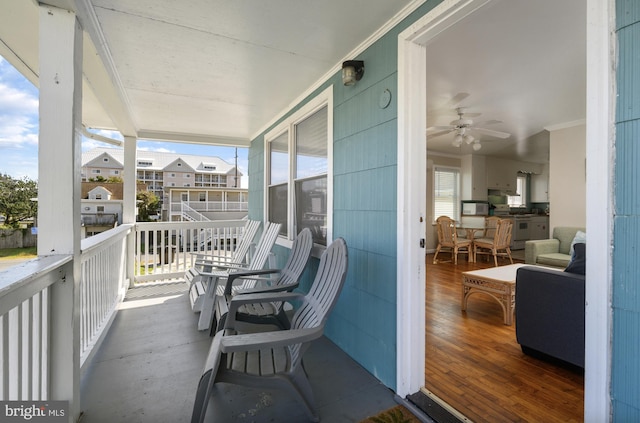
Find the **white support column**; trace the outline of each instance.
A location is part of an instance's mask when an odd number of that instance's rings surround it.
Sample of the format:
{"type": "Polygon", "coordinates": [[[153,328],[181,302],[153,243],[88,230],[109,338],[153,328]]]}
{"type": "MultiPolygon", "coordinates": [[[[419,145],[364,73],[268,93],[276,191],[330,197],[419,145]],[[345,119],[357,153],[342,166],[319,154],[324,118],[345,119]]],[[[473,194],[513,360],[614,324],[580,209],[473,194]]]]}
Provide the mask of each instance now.
{"type": "MultiPolygon", "coordinates": [[[[124,136],[124,176],[123,199],[123,224],[135,223],[137,204],[136,200],[137,180],[137,171],[136,167],[137,163],[137,139],[134,137],[124,136]]],[[[135,274],[135,251],[135,231],[132,231],[127,240],[127,253],[128,255],[126,273],[127,280],[129,284],[134,280],[135,274]]]]}
{"type": "Polygon", "coordinates": [[[81,140],[82,62],[82,30],[73,12],[41,4],[40,9],[39,46],[39,86],[40,90],[39,113],[39,159],[38,220],[39,224],[38,255],[73,254],[73,262],[67,269],[63,281],[51,286],[50,347],[50,381],[49,400],[68,400],[70,404],[69,422],[77,421],[79,415],[80,389],[79,283],[80,279],[80,196],[81,140]]]}
{"type": "Polygon", "coordinates": [[[134,223],[136,216],[136,184],[137,180],[136,161],[137,138],[133,137],[124,136],[124,173],[123,202],[123,223],[134,223]]]}

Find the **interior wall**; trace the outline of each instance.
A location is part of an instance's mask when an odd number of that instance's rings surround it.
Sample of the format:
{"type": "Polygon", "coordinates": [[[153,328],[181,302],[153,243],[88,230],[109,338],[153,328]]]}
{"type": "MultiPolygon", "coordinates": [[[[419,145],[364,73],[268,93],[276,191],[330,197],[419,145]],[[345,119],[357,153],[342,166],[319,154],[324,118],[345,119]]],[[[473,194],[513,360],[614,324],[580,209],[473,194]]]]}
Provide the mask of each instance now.
{"type": "Polygon", "coordinates": [[[586,126],[583,124],[575,126],[550,131],[549,195],[550,211],[549,225],[551,234],[555,226],[565,226],[586,227],[586,126]]]}

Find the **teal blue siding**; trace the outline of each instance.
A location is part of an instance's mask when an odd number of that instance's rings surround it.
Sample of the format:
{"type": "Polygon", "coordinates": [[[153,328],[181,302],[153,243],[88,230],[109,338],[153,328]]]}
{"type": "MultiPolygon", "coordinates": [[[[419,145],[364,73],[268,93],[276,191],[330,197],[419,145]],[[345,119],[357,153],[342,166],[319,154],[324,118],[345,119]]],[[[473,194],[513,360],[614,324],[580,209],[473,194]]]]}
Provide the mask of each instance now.
{"type": "Polygon", "coordinates": [[[640,421],[640,360],[640,284],[640,252],[638,242],[640,238],[640,173],[638,169],[640,156],[640,1],[618,0],[616,4],[616,18],[619,58],[617,71],[616,144],[614,237],[613,272],[613,326],[611,384],[612,407],[614,422],[640,421]]]}
{"type": "MultiPolygon", "coordinates": [[[[349,269],[345,286],[334,311],[327,324],[326,335],[334,342],[386,385],[395,390],[397,349],[396,341],[397,199],[397,58],[398,34],[418,18],[437,5],[439,1],[429,1],[360,55],[352,58],[365,61],[365,72],[361,81],[350,87],[343,86],[338,72],[289,113],[293,113],[327,87],[333,84],[334,118],[333,187],[333,237],[344,237],[349,247],[349,269]],[[386,88],[392,93],[392,101],[387,108],[379,108],[379,98],[386,88]]],[[[250,217],[262,216],[264,177],[264,140],[262,135],[252,141],[249,165],[250,185],[250,199],[250,217]]],[[[305,291],[311,280],[308,276],[301,289],[305,291]]]]}

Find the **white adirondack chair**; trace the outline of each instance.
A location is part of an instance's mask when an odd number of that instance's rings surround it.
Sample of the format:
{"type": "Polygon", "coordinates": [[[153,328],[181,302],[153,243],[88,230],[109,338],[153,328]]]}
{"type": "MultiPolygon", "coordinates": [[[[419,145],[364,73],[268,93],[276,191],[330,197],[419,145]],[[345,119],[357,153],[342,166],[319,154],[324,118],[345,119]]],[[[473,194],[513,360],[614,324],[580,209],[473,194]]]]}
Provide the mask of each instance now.
{"type": "Polygon", "coordinates": [[[231,300],[225,329],[218,332],[213,339],[202,376],[197,389],[191,423],[199,423],[203,422],[214,385],[221,382],[254,387],[272,387],[285,388],[302,402],[310,418],[314,421],[320,421],[315,407],[312,388],[302,365],[302,358],[312,341],[322,336],[326,321],[337,300],[345,281],[348,264],[347,246],[343,239],[339,238],[332,243],[322,255],[315,279],[308,294],[290,292],[235,295],[231,300]],[[299,299],[302,303],[294,315],[290,329],[270,332],[239,334],[234,330],[236,312],[242,305],[259,302],[289,301],[299,299]]]}
{"type": "MultiPolygon", "coordinates": [[[[235,264],[246,266],[248,254],[256,234],[261,225],[261,221],[248,220],[243,229],[242,234],[237,246],[232,255],[227,260],[223,257],[215,257],[201,253],[196,253],[194,266],[188,269],[185,273],[185,281],[189,284],[190,288],[197,282],[203,279],[201,272],[210,272],[214,267],[223,266],[227,266],[235,264]]],[[[194,291],[195,297],[191,300],[193,312],[199,312],[202,304],[202,300],[197,300],[200,296],[196,288],[194,291]]]]}
{"type": "Polygon", "coordinates": [[[247,267],[231,267],[227,268],[213,269],[209,272],[201,271],[202,280],[192,285],[190,289],[190,297],[193,308],[196,301],[202,301],[201,309],[198,324],[198,330],[208,330],[211,326],[216,295],[217,295],[217,286],[220,279],[226,279],[229,275],[238,271],[245,270],[255,271],[263,269],[268,259],[272,255],[271,250],[278,236],[281,224],[277,223],[267,222],[252,256],[247,267]],[[192,299],[197,295],[203,299],[192,299]]]}
{"type": "MultiPolygon", "coordinates": [[[[239,271],[229,275],[224,285],[219,284],[215,305],[215,320],[218,330],[222,329],[228,310],[228,305],[234,295],[264,292],[276,292],[291,291],[298,287],[300,278],[310,258],[313,245],[313,236],[310,228],[304,228],[297,236],[293,243],[287,262],[282,269],[268,269],[256,271],[239,271]],[[278,274],[276,279],[265,279],[260,276],[278,274]]],[[[241,307],[236,315],[236,321],[244,321],[250,323],[271,323],[287,330],[291,326],[285,314],[282,301],[272,303],[247,304],[241,307]]]]}

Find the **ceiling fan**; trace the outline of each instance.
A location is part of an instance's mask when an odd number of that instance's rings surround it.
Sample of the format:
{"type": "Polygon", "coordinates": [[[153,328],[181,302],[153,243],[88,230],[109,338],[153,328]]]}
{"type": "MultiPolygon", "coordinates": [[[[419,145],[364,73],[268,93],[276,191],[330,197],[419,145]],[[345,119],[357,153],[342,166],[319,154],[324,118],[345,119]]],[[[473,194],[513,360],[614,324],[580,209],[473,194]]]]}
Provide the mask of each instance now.
{"type": "MultiPolygon", "coordinates": [[[[477,151],[481,149],[480,140],[474,137],[471,132],[490,136],[503,139],[509,138],[511,134],[504,132],[497,131],[477,126],[475,126],[473,120],[468,117],[471,115],[478,116],[478,113],[470,114],[465,114],[462,106],[455,109],[458,119],[451,121],[449,125],[428,127],[427,134],[431,138],[451,133],[456,133],[451,143],[455,147],[460,147],[464,141],[468,145],[472,144],[473,149],[477,151]]],[[[499,123],[501,121],[493,120],[482,123],[485,125],[499,123]]]]}

